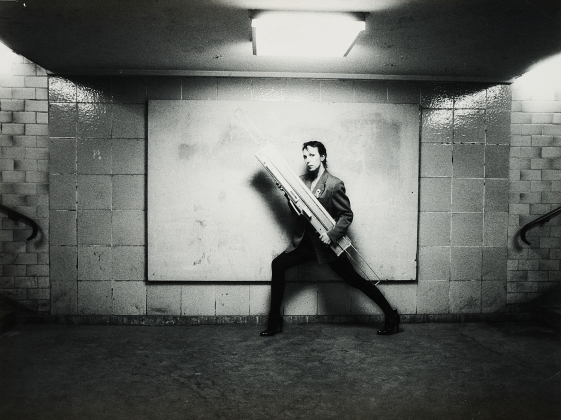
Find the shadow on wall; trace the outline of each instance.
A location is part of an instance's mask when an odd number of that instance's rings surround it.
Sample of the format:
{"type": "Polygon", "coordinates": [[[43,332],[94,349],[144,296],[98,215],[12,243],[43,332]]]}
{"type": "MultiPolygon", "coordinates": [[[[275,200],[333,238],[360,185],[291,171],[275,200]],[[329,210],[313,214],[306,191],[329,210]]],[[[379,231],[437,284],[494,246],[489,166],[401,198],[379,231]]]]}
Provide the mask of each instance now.
{"type": "Polygon", "coordinates": [[[279,189],[264,170],[260,170],[255,173],[251,179],[250,184],[257,192],[267,206],[277,225],[288,232],[292,232],[293,225],[294,221],[291,215],[288,202],[279,189]]]}

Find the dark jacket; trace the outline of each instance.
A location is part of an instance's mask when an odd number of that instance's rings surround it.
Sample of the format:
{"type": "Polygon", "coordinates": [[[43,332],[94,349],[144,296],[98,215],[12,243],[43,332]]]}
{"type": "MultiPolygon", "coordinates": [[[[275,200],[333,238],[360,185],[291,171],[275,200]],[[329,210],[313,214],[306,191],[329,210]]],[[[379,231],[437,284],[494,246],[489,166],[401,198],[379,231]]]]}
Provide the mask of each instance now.
{"type": "MultiPolygon", "coordinates": [[[[332,241],[336,241],[347,233],[347,230],[353,219],[353,215],[350,204],[350,201],[346,194],[343,181],[332,175],[326,170],[321,176],[312,193],[327,211],[332,216],[336,223],[332,229],[327,232],[332,241]]],[[[298,247],[305,234],[308,234],[312,242],[319,263],[326,263],[335,260],[337,257],[333,250],[322,242],[314,228],[306,221],[304,217],[299,216],[295,226],[292,242],[284,252],[290,252],[298,247]]],[[[310,189],[312,181],[307,175],[302,175],[301,178],[305,185],[310,189]]]]}

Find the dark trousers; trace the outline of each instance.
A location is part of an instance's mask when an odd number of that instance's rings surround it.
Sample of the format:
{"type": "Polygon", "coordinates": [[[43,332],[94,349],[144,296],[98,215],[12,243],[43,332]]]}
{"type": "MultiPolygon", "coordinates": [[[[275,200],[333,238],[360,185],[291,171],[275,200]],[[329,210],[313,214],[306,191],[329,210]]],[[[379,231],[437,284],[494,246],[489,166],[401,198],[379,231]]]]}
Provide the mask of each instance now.
{"type": "MultiPolygon", "coordinates": [[[[288,253],[283,253],[277,256],[272,262],[272,274],[271,297],[270,317],[273,318],[280,316],[281,305],[285,288],[285,271],[290,268],[296,265],[315,260],[316,255],[310,240],[306,234],[303,240],[296,249],[288,253]]],[[[342,253],[335,261],[327,263],[331,269],[352,287],[357,289],[363,292],[379,306],[387,316],[393,310],[384,296],[374,284],[367,280],[357,273],[345,253],[342,253]]]]}

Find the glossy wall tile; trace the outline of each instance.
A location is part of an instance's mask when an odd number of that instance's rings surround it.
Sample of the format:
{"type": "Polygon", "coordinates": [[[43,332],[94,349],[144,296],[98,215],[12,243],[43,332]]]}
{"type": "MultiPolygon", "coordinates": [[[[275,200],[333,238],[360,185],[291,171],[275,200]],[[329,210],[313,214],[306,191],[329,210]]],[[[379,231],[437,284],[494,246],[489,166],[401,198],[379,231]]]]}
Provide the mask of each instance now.
{"type": "MultiPolygon", "coordinates": [[[[418,283],[400,297],[397,285],[384,289],[409,313],[445,314],[487,310],[501,301],[500,290],[495,290],[493,298],[483,299],[481,281],[507,277],[502,264],[491,265],[488,248],[505,250],[506,242],[501,245],[498,233],[485,227],[484,221],[498,220],[483,216],[488,212],[504,212],[508,198],[505,187],[509,174],[509,147],[508,143],[510,91],[508,87],[465,84],[343,80],[164,77],[65,78],[49,77],[51,151],[57,152],[51,158],[51,220],[56,224],[75,223],[77,234],[65,228],[55,237],[59,244],[79,244],[65,251],[76,256],[78,272],[67,288],[58,282],[55,289],[64,303],[58,310],[76,307],[75,311],[85,314],[224,316],[231,315],[265,315],[268,305],[268,285],[152,285],[144,283],[145,240],[144,235],[146,168],[146,101],[152,99],[179,100],[235,100],[360,102],[417,104],[419,108],[421,154],[418,283]],[[94,264],[97,251],[110,266],[94,264]],[[467,281],[468,286],[450,285],[449,280],[467,281]],[[462,261],[465,252],[480,256],[462,261]],[[83,282],[98,282],[99,286],[83,286],[83,282]],[[79,299],[71,299],[72,293],[78,293],[79,299]]],[[[375,308],[363,309],[353,290],[339,284],[336,279],[328,279],[324,286],[290,283],[284,313],[296,315],[378,313],[375,308]],[[336,296],[341,298],[335,306],[329,302],[336,296]]]]}

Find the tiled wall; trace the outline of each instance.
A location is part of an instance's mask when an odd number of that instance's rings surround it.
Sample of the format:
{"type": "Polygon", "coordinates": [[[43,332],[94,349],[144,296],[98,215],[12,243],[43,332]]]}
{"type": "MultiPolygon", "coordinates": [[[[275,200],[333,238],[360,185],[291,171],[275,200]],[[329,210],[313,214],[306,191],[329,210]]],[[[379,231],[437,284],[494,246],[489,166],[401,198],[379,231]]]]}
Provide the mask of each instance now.
{"type": "Polygon", "coordinates": [[[87,84],[56,77],[49,77],[50,146],[51,154],[50,174],[51,262],[52,314],[105,315],[145,315],[147,311],[145,276],[145,117],[145,82],[137,83],[133,80],[110,80],[98,79],[87,84]]]}
{"type": "Polygon", "coordinates": [[[548,84],[542,89],[531,81],[523,77],[512,85],[512,112],[510,162],[510,204],[509,232],[508,283],[508,304],[522,303],[537,297],[561,282],[561,216],[552,219],[543,225],[530,229],[526,236],[531,245],[524,244],[517,235],[519,228],[525,224],[561,206],[561,84],[548,84]]]}
{"type": "MultiPolygon", "coordinates": [[[[508,200],[510,92],[509,87],[500,85],[478,90],[476,86],[458,86],[450,96],[438,96],[429,102],[422,100],[423,110],[421,148],[421,162],[419,274],[417,310],[418,314],[442,314],[489,313],[505,311],[506,285],[508,200]]],[[[441,90],[445,85],[436,87],[441,90]]]]}
{"type": "MultiPolygon", "coordinates": [[[[380,81],[159,77],[66,78],[46,75],[39,67],[23,61],[0,79],[2,144],[2,203],[19,208],[24,214],[37,217],[43,232],[42,241],[24,242],[29,230],[2,217],[2,270],[0,293],[33,308],[52,315],[112,316],[159,315],[214,317],[262,315],[268,313],[268,283],[178,283],[150,284],[145,282],[146,101],[150,99],[255,100],[407,103],[420,104],[421,147],[418,283],[381,284],[391,303],[403,313],[426,319],[455,319],[471,315],[483,316],[509,310],[507,304],[525,301],[559,280],[559,223],[540,229],[540,237],[529,236],[532,248],[514,249],[513,242],[521,220],[558,202],[559,96],[553,97],[547,112],[534,97],[520,98],[515,86],[511,112],[510,87],[467,84],[439,84],[380,81]],[[49,137],[45,136],[49,111],[49,137]]],[[[290,315],[364,315],[381,313],[363,296],[339,282],[289,283],[284,311],[290,315]]]]}
{"type": "Polygon", "coordinates": [[[16,301],[30,309],[48,314],[50,307],[49,259],[48,247],[49,213],[48,161],[49,157],[48,132],[47,74],[43,69],[20,56],[13,55],[13,62],[4,56],[0,73],[0,191],[2,204],[35,220],[40,228],[35,239],[27,241],[32,232],[31,228],[22,221],[16,222],[8,219],[7,215],[0,211],[0,294],[16,301]]]}
{"type": "MultiPolygon", "coordinates": [[[[493,86],[338,80],[151,77],[71,80],[52,76],[49,81],[51,153],[51,273],[54,314],[103,315],[190,315],[194,316],[261,315],[268,313],[269,284],[148,284],[144,282],[146,99],[258,100],[405,103],[419,104],[422,125],[419,283],[384,284],[380,288],[403,314],[446,314],[487,313],[504,309],[506,298],[506,231],[508,216],[508,162],[510,90],[505,86],[493,86]]],[[[340,282],[292,283],[287,288],[284,312],[289,315],[364,315],[381,313],[365,297],[340,282]]]]}

